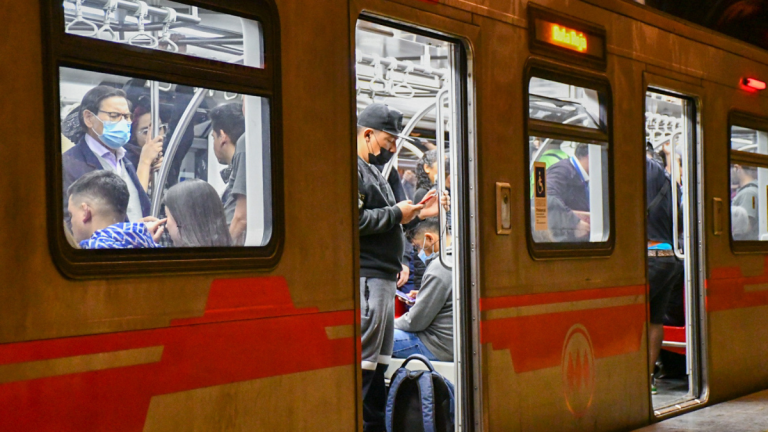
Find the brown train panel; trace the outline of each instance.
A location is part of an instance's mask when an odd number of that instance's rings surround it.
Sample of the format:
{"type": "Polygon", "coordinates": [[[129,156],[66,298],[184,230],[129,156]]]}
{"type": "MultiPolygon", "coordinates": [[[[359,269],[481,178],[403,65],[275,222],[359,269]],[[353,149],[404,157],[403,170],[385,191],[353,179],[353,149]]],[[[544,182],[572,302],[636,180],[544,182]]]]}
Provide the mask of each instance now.
{"type": "Polygon", "coordinates": [[[544,1],[540,4],[607,27],[609,60],[606,75],[613,88],[616,246],[611,257],[587,260],[535,261],[528,255],[523,226],[523,73],[529,58],[524,1],[441,0],[438,4],[416,0],[368,0],[309,2],[279,0],[283,93],[285,245],[281,263],[272,272],[213,276],[170,276],[81,282],[62,278],[47,251],[44,153],[46,149],[43,101],[39,2],[10,2],[4,7],[10,19],[0,30],[2,65],[2,131],[8,143],[0,147],[0,160],[9,161],[0,172],[1,231],[0,350],[0,400],[4,400],[3,430],[12,415],[20,416],[19,427],[35,424],[33,429],[84,430],[82,420],[115,431],[115,415],[133,430],[181,430],[195,425],[226,425],[231,430],[307,430],[321,424],[328,430],[351,430],[357,422],[357,350],[354,341],[356,316],[354,170],[351,152],[354,22],[363,10],[462,38],[470,49],[477,121],[479,238],[478,243],[482,359],[482,419],[485,430],[540,430],[545,424],[559,430],[612,430],[645,424],[651,417],[646,383],[644,234],[643,189],[629,179],[642,179],[642,126],[644,85],[661,75],[668,87],[700,96],[703,139],[707,309],[707,358],[710,401],[719,401],[768,386],[764,335],[768,305],[765,255],[733,255],[727,236],[711,235],[711,198],[728,198],[727,121],[731,108],[768,117],[768,97],[742,93],[736,85],[742,75],[768,77],[768,54],[627,3],[598,0],[580,2],[544,1]],[[495,235],[495,183],[510,182],[515,200],[512,236],[495,235]],[[245,304],[225,305],[238,299],[232,292],[217,297],[217,280],[243,277],[232,286],[246,289],[245,304]],[[241,362],[256,358],[256,366],[236,365],[226,354],[252,340],[258,351],[242,354],[241,362]],[[40,407],[58,405],[65,416],[41,415],[40,407]],[[91,408],[82,411],[83,400],[95,401],[91,408]],[[218,316],[214,299],[223,299],[218,316]]]}

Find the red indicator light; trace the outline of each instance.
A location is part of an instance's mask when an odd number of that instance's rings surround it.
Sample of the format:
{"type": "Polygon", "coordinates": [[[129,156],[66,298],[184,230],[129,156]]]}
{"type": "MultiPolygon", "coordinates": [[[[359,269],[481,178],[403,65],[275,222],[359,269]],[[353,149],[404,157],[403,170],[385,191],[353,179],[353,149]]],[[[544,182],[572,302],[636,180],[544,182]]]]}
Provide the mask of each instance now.
{"type": "Polygon", "coordinates": [[[752,78],[743,78],[742,81],[742,85],[751,89],[756,90],[765,90],[768,86],[765,82],[752,78]]]}

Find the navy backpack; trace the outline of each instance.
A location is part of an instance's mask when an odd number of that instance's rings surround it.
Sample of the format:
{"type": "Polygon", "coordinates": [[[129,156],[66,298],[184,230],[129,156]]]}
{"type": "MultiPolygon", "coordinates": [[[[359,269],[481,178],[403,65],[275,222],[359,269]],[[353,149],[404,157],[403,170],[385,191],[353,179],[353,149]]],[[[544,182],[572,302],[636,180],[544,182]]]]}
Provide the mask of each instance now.
{"type": "Polygon", "coordinates": [[[453,384],[435,371],[430,361],[421,354],[413,354],[407,359],[392,377],[386,407],[386,432],[454,432],[455,416],[455,392],[453,384]],[[413,371],[406,369],[406,365],[412,360],[419,360],[427,366],[428,371],[420,370],[413,371]]]}

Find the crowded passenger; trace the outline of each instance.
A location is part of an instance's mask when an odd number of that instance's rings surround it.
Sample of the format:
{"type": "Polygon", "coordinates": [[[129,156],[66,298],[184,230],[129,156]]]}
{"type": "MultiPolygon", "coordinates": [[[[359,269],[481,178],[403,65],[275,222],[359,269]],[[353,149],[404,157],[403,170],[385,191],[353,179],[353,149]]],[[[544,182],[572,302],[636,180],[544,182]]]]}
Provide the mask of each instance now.
{"type": "Polygon", "coordinates": [[[738,217],[732,220],[733,240],[759,240],[759,230],[758,207],[759,199],[757,179],[757,168],[734,164],[731,171],[731,181],[739,186],[732,200],[732,207],[740,209],[744,211],[736,211],[737,216],[745,215],[747,217],[738,217]]]}
{"type": "MultiPolygon", "coordinates": [[[[684,274],[682,261],[677,259],[673,249],[675,233],[673,229],[673,212],[671,194],[672,180],[670,176],[658,162],[647,157],[646,162],[647,235],[648,245],[648,276],[650,312],[649,337],[648,345],[651,374],[659,355],[664,335],[664,319],[668,309],[669,300],[673,290],[682,288],[684,274]]],[[[652,384],[652,393],[656,393],[655,380],[652,384]]]]}
{"type": "MultiPolygon", "coordinates": [[[[62,156],[63,184],[64,199],[67,200],[67,190],[74,181],[88,173],[99,170],[106,170],[114,173],[124,180],[130,193],[126,213],[129,221],[136,222],[149,215],[151,203],[144,187],[138,177],[134,165],[125,158],[126,151],[124,147],[130,139],[131,122],[132,116],[125,92],[108,86],[99,86],[90,90],[84,97],[75,117],[69,118],[67,126],[68,136],[76,145],[65,152],[62,156]]],[[[147,153],[146,166],[150,166],[156,155],[147,153]]]]}
{"type": "Polygon", "coordinates": [[[133,112],[131,128],[131,139],[125,146],[126,151],[125,155],[125,159],[131,162],[136,169],[137,176],[145,191],[149,191],[149,182],[152,173],[160,170],[163,160],[162,153],[164,136],[166,132],[166,126],[162,124],[159,129],[159,133],[157,137],[152,137],[152,116],[150,111],[143,105],[138,105],[133,112]]]}
{"type": "Polygon", "coordinates": [[[130,199],[130,193],[127,184],[121,177],[109,170],[96,170],[83,175],[71,184],[66,195],[68,202],[68,210],[71,216],[72,239],[83,249],[115,249],[138,248],[158,248],[152,233],[155,232],[157,239],[162,232],[162,228],[158,228],[162,221],[147,222],[149,224],[125,222],[130,199]]]}
{"type": "Polygon", "coordinates": [[[360,274],[363,418],[365,432],[380,432],[386,429],[384,420],[386,397],[384,375],[392,354],[394,327],[394,298],[399,275],[403,271],[404,237],[401,225],[409,222],[416,217],[423,206],[407,201],[396,202],[394,195],[388,182],[374,165],[384,165],[396,151],[396,137],[402,133],[402,113],[383,104],[373,103],[359,114],[357,131],[360,274]]]}
{"type": "MultiPolygon", "coordinates": [[[[433,361],[453,361],[453,316],[452,271],[441,262],[439,255],[442,246],[440,242],[440,224],[438,218],[430,218],[419,223],[412,233],[412,242],[421,248],[420,256],[426,263],[426,270],[413,306],[409,311],[395,320],[393,357],[405,358],[413,354],[421,354],[433,361]]],[[[450,244],[450,235],[446,234],[446,251],[450,266],[452,259],[450,244]]]]}
{"type": "Polygon", "coordinates": [[[550,233],[553,240],[559,242],[569,242],[588,241],[590,232],[589,173],[589,152],[587,144],[578,144],[572,157],[560,161],[547,168],[547,184],[548,214],[550,233]]]}
{"type": "Polygon", "coordinates": [[[182,182],[175,185],[167,191],[165,198],[167,221],[167,229],[175,247],[213,247],[232,246],[232,241],[227,224],[223,206],[221,200],[213,186],[204,181],[195,179],[182,182]]]}
{"type": "Polygon", "coordinates": [[[234,245],[243,245],[245,241],[247,222],[246,162],[245,123],[242,103],[231,103],[216,107],[210,111],[209,116],[211,120],[211,133],[214,140],[213,145],[213,150],[218,162],[228,166],[221,173],[222,178],[226,183],[226,188],[221,198],[230,234],[234,245]]]}

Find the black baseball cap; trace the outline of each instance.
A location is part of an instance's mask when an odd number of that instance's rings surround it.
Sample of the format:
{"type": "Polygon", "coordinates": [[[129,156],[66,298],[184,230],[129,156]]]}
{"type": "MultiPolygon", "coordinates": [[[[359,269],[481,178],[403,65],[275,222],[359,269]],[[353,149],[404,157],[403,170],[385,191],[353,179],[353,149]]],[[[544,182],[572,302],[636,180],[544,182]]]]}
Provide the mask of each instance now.
{"type": "Polygon", "coordinates": [[[385,104],[379,103],[373,103],[366,107],[358,116],[358,126],[370,128],[376,130],[382,131],[394,136],[405,139],[410,142],[414,141],[412,137],[402,134],[403,127],[402,125],[403,115],[400,111],[385,104]]]}

